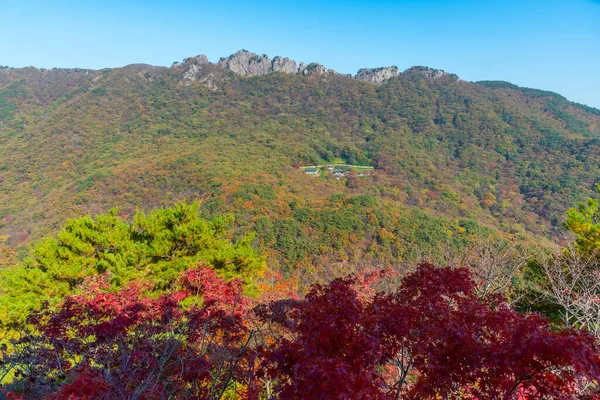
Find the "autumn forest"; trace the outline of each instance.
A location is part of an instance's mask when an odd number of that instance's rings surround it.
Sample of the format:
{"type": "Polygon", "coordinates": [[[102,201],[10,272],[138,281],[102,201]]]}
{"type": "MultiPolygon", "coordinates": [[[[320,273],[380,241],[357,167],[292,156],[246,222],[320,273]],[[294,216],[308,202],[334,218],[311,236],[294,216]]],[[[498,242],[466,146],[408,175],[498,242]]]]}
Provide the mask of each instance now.
{"type": "MultiPolygon", "coordinates": [[[[103,70],[0,67],[0,399],[267,399],[600,399],[600,110],[572,102],[558,94],[497,81],[467,82],[445,71],[416,66],[377,82],[340,74],[313,63],[296,72],[238,73],[231,57],[213,65],[198,55],[164,68],[141,64],[103,70]]],[[[266,56],[250,55],[250,66],[265,62],[266,56]]]]}

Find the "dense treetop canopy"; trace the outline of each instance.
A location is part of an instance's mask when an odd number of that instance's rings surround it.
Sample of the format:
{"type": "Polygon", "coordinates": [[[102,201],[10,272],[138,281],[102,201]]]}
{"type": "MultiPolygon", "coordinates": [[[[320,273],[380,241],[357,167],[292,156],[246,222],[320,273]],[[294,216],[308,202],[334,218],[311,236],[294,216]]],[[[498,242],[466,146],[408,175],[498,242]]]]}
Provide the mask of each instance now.
{"type": "Polygon", "coordinates": [[[264,268],[264,261],[251,246],[252,236],[241,237],[233,244],[228,236],[233,221],[231,217],[220,217],[209,220],[201,219],[198,213],[199,204],[180,203],[172,207],[156,210],[147,214],[138,212],[131,223],[119,217],[117,208],[95,218],[88,216],[68,221],[56,236],[48,237],[34,246],[31,256],[23,263],[0,271],[0,319],[4,327],[23,322],[29,311],[38,308],[44,300],[53,304],[70,294],[77,292],[85,279],[101,274],[106,276],[112,290],[120,289],[135,281],[142,279],[150,282],[152,291],[157,294],[169,289],[181,272],[192,268],[201,263],[210,266],[225,279],[239,278],[243,280],[248,293],[256,293],[254,282],[264,268]]]}

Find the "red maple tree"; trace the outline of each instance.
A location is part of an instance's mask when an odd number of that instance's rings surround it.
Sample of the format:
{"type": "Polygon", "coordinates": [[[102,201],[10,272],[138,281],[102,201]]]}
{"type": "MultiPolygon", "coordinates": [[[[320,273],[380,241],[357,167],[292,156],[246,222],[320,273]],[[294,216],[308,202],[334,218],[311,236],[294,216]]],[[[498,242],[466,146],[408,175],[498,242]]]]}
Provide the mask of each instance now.
{"type": "Polygon", "coordinates": [[[547,319],[537,315],[516,313],[500,295],[477,297],[475,282],[467,269],[441,269],[424,263],[414,272],[405,277],[397,291],[366,298],[357,291],[357,278],[338,279],[328,285],[314,287],[303,301],[275,303],[261,312],[262,317],[279,323],[291,332],[270,353],[271,375],[279,380],[279,399],[394,399],[454,398],[489,399],[590,398],[600,379],[600,358],[594,337],[587,332],[569,329],[553,332],[547,319]]]}
{"type": "Polygon", "coordinates": [[[236,280],[225,282],[210,268],[200,267],[183,273],[177,290],[157,298],[144,297],[144,285],[134,285],[118,292],[106,292],[107,284],[100,280],[91,281],[81,295],[67,297],[59,310],[45,310],[32,314],[28,322],[35,326],[35,332],[24,337],[16,343],[18,361],[15,365],[16,376],[22,379],[12,386],[27,398],[72,399],[88,399],[141,398],[145,399],[184,398],[219,399],[226,393],[237,390],[241,398],[256,398],[256,389],[253,385],[254,352],[250,345],[254,334],[248,325],[249,299],[242,294],[242,283],[236,280]]]}
{"type": "Polygon", "coordinates": [[[81,295],[68,297],[59,309],[35,312],[28,321],[35,329],[15,343],[12,352],[3,351],[3,365],[11,364],[15,378],[8,398],[87,399],[139,398],[144,399],[181,398],[212,399],[433,399],[596,399],[600,377],[600,356],[594,335],[582,330],[554,330],[547,319],[537,315],[518,313],[500,295],[479,296],[471,273],[465,269],[438,268],[425,263],[403,278],[395,291],[377,294],[371,286],[376,275],[337,279],[326,285],[315,285],[305,297],[272,301],[252,309],[253,300],[243,295],[241,281],[223,281],[210,268],[202,267],[184,273],[173,291],[158,298],[144,297],[144,286],[139,284],[115,293],[107,291],[104,281],[91,281],[81,295]]]}

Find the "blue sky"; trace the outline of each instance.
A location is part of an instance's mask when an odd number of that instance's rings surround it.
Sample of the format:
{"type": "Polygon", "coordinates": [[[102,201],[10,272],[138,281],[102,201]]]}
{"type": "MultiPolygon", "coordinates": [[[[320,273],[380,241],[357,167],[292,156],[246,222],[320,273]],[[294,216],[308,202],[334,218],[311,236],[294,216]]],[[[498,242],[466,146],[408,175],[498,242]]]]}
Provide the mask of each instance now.
{"type": "Polygon", "coordinates": [[[387,1],[383,0],[329,1],[202,1],[174,0],[170,1],[60,0],[0,0],[0,65],[14,66],[103,68],[122,66],[133,63],[168,65],[189,56],[205,53],[212,62],[243,48],[272,56],[280,55],[307,62],[316,61],[343,73],[355,73],[359,68],[396,65],[402,69],[415,65],[426,65],[455,73],[465,80],[505,80],[519,85],[555,91],[574,101],[600,108],[600,0],[469,0],[387,1]]]}

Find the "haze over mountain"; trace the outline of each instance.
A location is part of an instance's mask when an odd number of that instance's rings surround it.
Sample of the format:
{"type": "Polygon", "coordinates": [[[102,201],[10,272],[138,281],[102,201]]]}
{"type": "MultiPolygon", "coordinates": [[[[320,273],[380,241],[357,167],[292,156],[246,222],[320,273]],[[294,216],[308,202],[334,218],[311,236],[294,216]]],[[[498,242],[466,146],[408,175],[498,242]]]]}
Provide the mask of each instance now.
{"type": "Polygon", "coordinates": [[[68,218],[88,213],[96,214],[117,206],[127,215],[137,208],[153,209],[180,199],[203,199],[202,211],[208,215],[231,211],[240,230],[256,230],[254,245],[265,250],[273,264],[291,268],[310,265],[324,259],[341,263],[348,259],[401,260],[412,247],[447,243],[462,247],[477,235],[495,235],[526,240],[533,237],[559,240],[565,210],[592,194],[596,182],[600,181],[600,110],[573,103],[558,94],[495,81],[467,82],[453,74],[426,67],[413,67],[401,73],[396,66],[360,69],[355,76],[342,75],[317,63],[306,64],[283,57],[272,58],[242,50],[213,64],[204,56],[191,57],[165,68],[139,64],[114,69],[94,70],[72,69],[0,68],[0,234],[12,248],[57,229],[68,218]],[[375,167],[372,172],[322,171],[322,177],[310,176],[297,167],[335,163],[375,167]]]}

